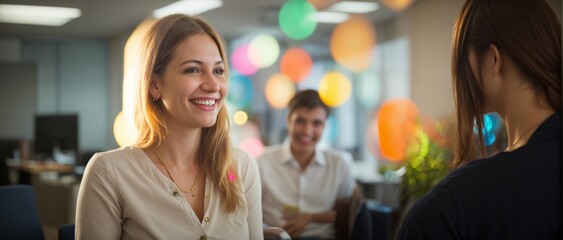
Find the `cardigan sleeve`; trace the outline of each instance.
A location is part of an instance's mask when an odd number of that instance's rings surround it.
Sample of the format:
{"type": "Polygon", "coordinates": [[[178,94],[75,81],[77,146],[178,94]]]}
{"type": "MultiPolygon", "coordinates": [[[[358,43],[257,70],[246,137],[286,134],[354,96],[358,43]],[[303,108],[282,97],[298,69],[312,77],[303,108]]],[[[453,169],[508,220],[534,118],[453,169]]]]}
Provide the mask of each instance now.
{"type": "Polygon", "coordinates": [[[78,193],[76,219],[76,239],[118,239],[121,237],[122,221],[122,211],[118,199],[119,199],[114,181],[114,176],[108,159],[104,159],[101,154],[95,154],[89,162],[82,179],[78,193]]]}
{"type": "Polygon", "coordinates": [[[262,218],[262,192],[260,176],[257,164],[255,159],[251,157],[248,153],[238,150],[242,154],[236,154],[240,156],[238,160],[245,166],[243,176],[244,192],[248,208],[248,212],[247,219],[249,231],[249,236],[251,240],[259,239],[263,239],[262,218]]]}

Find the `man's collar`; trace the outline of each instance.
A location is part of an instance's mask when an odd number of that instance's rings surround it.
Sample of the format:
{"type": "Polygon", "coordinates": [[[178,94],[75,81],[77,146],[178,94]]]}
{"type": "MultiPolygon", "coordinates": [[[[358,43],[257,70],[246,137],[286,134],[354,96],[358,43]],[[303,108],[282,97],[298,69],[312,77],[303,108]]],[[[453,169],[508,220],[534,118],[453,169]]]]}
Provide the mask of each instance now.
{"type": "MultiPolygon", "coordinates": [[[[281,159],[284,164],[292,161],[296,161],[296,159],[291,151],[291,138],[289,137],[284,140],[282,147],[281,159]]],[[[317,147],[315,147],[315,152],[313,157],[313,161],[318,165],[322,166],[326,166],[327,162],[323,154],[319,154],[321,150],[317,147]]]]}

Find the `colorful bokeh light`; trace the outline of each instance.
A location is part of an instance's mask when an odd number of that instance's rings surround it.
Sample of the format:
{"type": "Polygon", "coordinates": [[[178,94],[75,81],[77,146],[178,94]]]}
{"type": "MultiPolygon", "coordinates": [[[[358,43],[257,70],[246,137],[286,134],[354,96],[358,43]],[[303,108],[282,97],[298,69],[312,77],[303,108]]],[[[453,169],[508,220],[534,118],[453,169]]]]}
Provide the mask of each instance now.
{"type": "Polygon", "coordinates": [[[232,55],[231,61],[234,69],[241,74],[247,76],[255,74],[258,70],[258,67],[252,63],[249,57],[249,45],[245,44],[243,44],[235,49],[232,55]]]}
{"type": "Polygon", "coordinates": [[[312,58],[306,50],[301,48],[296,47],[292,47],[287,50],[284,54],[281,60],[280,69],[281,73],[289,77],[293,81],[297,83],[303,80],[308,76],[311,71],[313,64],[312,58]]]}
{"type": "Polygon", "coordinates": [[[345,75],[340,72],[336,71],[330,71],[323,76],[320,82],[318,91],[321,99],[324,103],[331,107],[335,107],[339,106],[343,104],[348,100],[350,96],[352,91],[352,87],[350,81],[345,75]]]}
{"type": "Polygon", "coordinates": [[[280,10],[278,17],[279,25],[283,33],[292,39],[297,40],[301,40],[307,38],[312,35],[315,30],[317,26],[317,22],[313,18],[314,14],[316,13],[316,9],[310,3],[305,0],[287,0],[280,10]]]}
{"type": "MultiPolygon", "coordinates": [[[[490,146],[494,144],[497,138],[496,133],[499,133],[500,130],[503,125],[502,120],[498,114],[496,113],[488,113],[483,115],[483,127],[481,131],[483,138],[483,142],[485,146],[490,146]]],[[[475,123],[473,130],[474,134],[478,133],[477,125],[475,123]]]]}
{"type": "Polygon", "coordinates": [[[327,143],[329,144],[329,146],[336,141],[339,131],[339,125],[337,119],[333,116],[335,115],[329,115],[328,119],[327,119],[325,124],[325,128],[322,134],[320,142],[327,143]]]}
{"type": "Polygon", "coordinates": [[[392,10],[396,12],[399,12],[404,10],[412,4],[413,0],[383,0],[383,4],[392,10]]]}
{"type": "Polygon", "coordinates": [[[244,139],[239,145],[240,148],[248,152],[251,156],[256,157],[260,156],[263,153],[264,149],[264,145],[260,139],[252,137],[250,138],[244,139]]]}
{"type": "Polygon", "coordinates": [[[265,96],[268,103],[274,108],[280,109],[285,107],[288,103],[290,99],[294,96],[295,92],[295,87],[292,81],[286,76],[282,74],[274,74],[267,80],[265,88],[265,96]]]}
{"type": "Polygon", "coordinates": [[[379,144],[378,139],[379,141],[378,123],[376,118],[373,118],[368,124],[367,129],[367,133],[365,138],[365,142],[368,150],[372,155],[373,156],[377,158],[380,156],[379,144]]]}
{"type": "Polygon", "coordinates": [[[371,63],[373,50],[376,44],[376,34],[375,29],[369,19],[362,15],[353,15],[350,19],[336,26],[332,34],[330,41],[330,51],[334,60],[340,65],[351,71],[359,73],[363,71],[369,67],[371,63]]]}
{"type": "Polygon", "coordinates": [[[393,161],[401,161],[405,159],[407,152],[407,148],[410,142],[415,135],[416,125],[417,127],[418,110],[415,104],[411,101],[407,99],[394,99],[383,103],[377,115],[379,139],[379,143],[381,154],[387,159],[393,161]]]}
{"type": "Polygon", "coordinates": [[[127,146],[133,145],[136,141],[138,137],[138,132],[134,124],[131,122],[127,122],[124,114],[122,110],[117,115],[114,121],[113,129],[114,137],[118,145],[122,147],[127,146]]]}
{"type": "Polygon", "coordinates": [[[229,106],[231,110],[237,110],[242,109],[246,107],[251,103],[254,92],[254,88],[250,79],[244,76],[236,74],[230,77],[229,85],[229,89],[227,97],[227,101],[229,106]]]}
{"type": "Polygon", "coordinates": [[[359,102],[366,107],[369,108],[373,107],[379,103],[381,95],[381,82],[379,77],[375,71],[371,69],[368,69],[360,74],[357,80],[357,84],[355,86],[355,94],[359,102]]]}
{"type": "Polygon", "coordinates": [[[246,112],[242,111],[236,111],[233,116],[233,120],[235,124],[239,125],[243,125],[247,122],[248,118],[248,116],[246,112]]]}
{"type": "Polygon", "coordinates": [[[484,144],[485,146],[489,146],[493,145],[493,144],[496,140],[496,134],[493,132],[488,132],[483,136],[484,138],[484,144]]]}
{"type": "Polygon", "coordinates": [[[267,34],[260,34],[253,38],[249,45],[249,58],[252,64],[260,68],[265,68],[273,65],[276,61],[278,59],[280,50],[278,41],[272,36],[267,34]]]}

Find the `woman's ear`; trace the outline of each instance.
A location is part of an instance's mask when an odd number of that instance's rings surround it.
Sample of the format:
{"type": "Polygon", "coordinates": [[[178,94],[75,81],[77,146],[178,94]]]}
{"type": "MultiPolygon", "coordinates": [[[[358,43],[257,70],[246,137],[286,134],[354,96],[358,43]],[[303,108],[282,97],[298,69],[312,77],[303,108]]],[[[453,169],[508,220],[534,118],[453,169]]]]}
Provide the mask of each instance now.
{"type": "Polygon", "coordinates": [[[154,102],[158,101],[161,98],[160,93],[160,79],[158,76],[154,75],[151,78],[150,88],[149,91],[154,102]]]}
{"type": "Polygon", "coordinates": [[[493,74],[499,74],[503,67],[504,59],[503,55],[501,53],[496,45],[490,43],[489,48],[489,63],[493,74]]]}

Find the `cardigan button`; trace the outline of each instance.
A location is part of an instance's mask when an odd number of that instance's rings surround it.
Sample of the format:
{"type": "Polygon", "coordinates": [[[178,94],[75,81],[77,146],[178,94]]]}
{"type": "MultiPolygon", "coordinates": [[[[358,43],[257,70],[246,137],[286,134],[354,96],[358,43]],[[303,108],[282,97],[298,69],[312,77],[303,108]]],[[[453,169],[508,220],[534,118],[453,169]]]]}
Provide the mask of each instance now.
{"type": "Polygon", "coordinates": [[[207,240],[207,236],[203,235],[201,235],[200,238],[200,240],[207,240]]]}
{"type": "Polygon", "coordinates": [[[178,191],[174,191],[173,194],[175,196],[179,196],[179,192],[178,191]]]}

